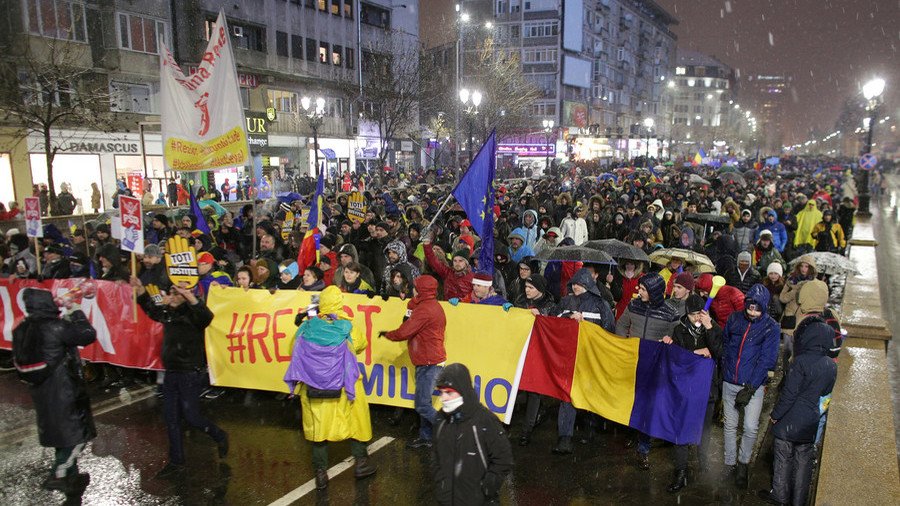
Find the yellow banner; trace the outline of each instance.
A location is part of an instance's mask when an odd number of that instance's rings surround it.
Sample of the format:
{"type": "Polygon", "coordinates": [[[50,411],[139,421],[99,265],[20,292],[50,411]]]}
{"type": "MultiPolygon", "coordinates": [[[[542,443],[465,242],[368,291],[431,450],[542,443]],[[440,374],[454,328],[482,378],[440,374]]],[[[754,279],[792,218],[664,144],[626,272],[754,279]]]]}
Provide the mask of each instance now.
{"type": "Polygon", "coordinates": [[[184,171],[195,171],[204,170],[210,167],[217,167],[242,165],[249,155],[246,133],[241,126],[237,126],[220,136],[205,142],[199,143],[184,138],[170,137],[166,139],[164,150],[165,160],[173,170],[184,171]]]}
{"type": "MultiPolygon", "coordinates": [[[[206,348],[211,380],[214,385],[284,392],[289,392],[283,378],[291,358],[296,328],[294,318],[299,309],[306,309],[314,292],[250,290],[221,287],[210,291],[207,304],[215,316],[206,333],[206,348]]],[[[508,423],[510,419],[534,317],[530,312],[518,308],[505,312],[501,307],[442,303],[447,320],[445,340],[447,363],[460,362],[469,367],[480,401],[508,423]]],[[[397,298],[387,300],[347,294],[344,299],[346,312],[352,316],[354,325],[363,326],[370,345],[357,357],[369,403],[413,408],[415,369],[410,362],[406,342],[394,342],[378,337],[379,331],[396,329],[402,322],[407,303],[397,298]]]]}

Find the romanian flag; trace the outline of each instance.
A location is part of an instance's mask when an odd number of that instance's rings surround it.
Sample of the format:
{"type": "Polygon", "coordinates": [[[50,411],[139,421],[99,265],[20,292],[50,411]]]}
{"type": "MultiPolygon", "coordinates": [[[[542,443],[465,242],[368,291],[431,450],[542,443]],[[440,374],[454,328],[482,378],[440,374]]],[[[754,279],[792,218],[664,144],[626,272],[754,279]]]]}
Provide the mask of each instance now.
{"type": "Polygon", "coordinates": [[[699,166],[702,162],[702,158],[699,152],[698,152],[693,159],[692,164],[694,166],[699,166]]]}
{"type": "Polygon", "coordinates": [[[307,221],[308,223],[308,228],[300,247],[297,260],[298,266],[301,273],[308,267],[319,263],[319,243],[324,227],[322,222],[324,186],[324,171],[319,169],[317,183],[315,193],[310,208],[307,221]]]}
{"type": "Polygon", "coordinates": [[[699,444],[714,370],[714,361],[699,356],[678,346],[636,338],[623,338],[610,333],[593,323],[549,317],[537,317],[533,327],[519,385],[520,389],[553,397],[573,404],[576,408],[588,410],[614,422],[629,426],[645,434],[677,444],[699,444]]]}

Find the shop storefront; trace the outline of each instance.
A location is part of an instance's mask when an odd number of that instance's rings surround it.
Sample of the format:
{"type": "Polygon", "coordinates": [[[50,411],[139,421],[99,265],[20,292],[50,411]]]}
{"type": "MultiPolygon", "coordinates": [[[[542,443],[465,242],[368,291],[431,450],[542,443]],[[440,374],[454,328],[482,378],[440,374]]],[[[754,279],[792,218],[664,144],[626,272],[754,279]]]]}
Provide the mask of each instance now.
{"type": "Polygon", "coordinates": [[[13,176],[11,158],[10,153],[0,153],[0,200],[7,209],[9,208],[9,203],[15,200],[15,194],[13,182],[13,176]]]}
{"type": "MultiPolygon", "coordinates": [[[[349,171],[351,167],[354,167],[355,161],[354,153],[355,149],[355,143],[349,139],[329,138],[323,138],[319,137],[319,164],[325,168],[326,172],[326,180],[331,184],[345,171],[349,171]]],[[[309,174],[314,178],[316,174],[315,165],[315,154],[312,148],[314,144],[314,138],[307,138],[309,162],[309,174]]]]}

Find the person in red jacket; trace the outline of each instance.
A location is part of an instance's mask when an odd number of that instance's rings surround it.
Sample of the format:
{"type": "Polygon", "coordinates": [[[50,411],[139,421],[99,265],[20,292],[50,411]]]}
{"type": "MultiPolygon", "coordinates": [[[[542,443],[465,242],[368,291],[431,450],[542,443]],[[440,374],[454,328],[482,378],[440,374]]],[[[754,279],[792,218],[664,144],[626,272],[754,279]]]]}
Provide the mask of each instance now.
{"type": "Polygon", "coordinates": [[[438,260],[434,253],[430,237],[423,240],[423,248],[427,264],[431,270],[442,280],[444,288],[444,299],[456,298],[465,301],[472,291],[472,283],[473,275],[469,263],[469,252],[465,250],[460,250],[453,253],[451,268],[438,260]]]}
{"type": "Polygon", "coordinates": [[[423,275],[414,280],[414,295],[408,304],[409,316],[398,329],[387,332],[382,331],[379,335],[393,341],[406,341],[411,362],[415,367],[415,409],[421,419],[419,436],[406,445],[410,448],[430,448],[432,444],[432,427],[438,413],[433,407],[432,397],[436,379],[443,369],[446,358],[444,343],[446,320],[445,314],[437,299],[438,282],[433,276],[423,275]]]}
{"type": "MultiPolygon", "coordinates": [[[[711,308],[717,323],[724,328],[730,315],[736,311],[743,311],[744,307],[744,294],[739,290],[733,286],[725,285],[720,288],[712,303],[711,308]]],[[[712,286],[713,275],[709,273],[705,273],[700,275],[696,282],[696,288],[700,295],[705,298],[708,297],[712,286]]]]}

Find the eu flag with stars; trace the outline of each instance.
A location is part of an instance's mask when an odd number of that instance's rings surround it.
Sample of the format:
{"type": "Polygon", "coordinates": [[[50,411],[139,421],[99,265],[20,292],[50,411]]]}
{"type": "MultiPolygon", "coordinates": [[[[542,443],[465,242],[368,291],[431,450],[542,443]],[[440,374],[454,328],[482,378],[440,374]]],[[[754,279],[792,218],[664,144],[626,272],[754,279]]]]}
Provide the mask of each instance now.
{"type": "Polygon", "coordinates": [[[481,252],[479,260],[479,270],[493,274],[493,263],[494,239],[493,235],[494,221],[493,209],[494,205],[493,182],[496,166],[496,134],[494,130],[482,146],[470,165],[467,171],[453,191],[453,195],[465,212],[474,230],[481,239],[481,252]]]}

